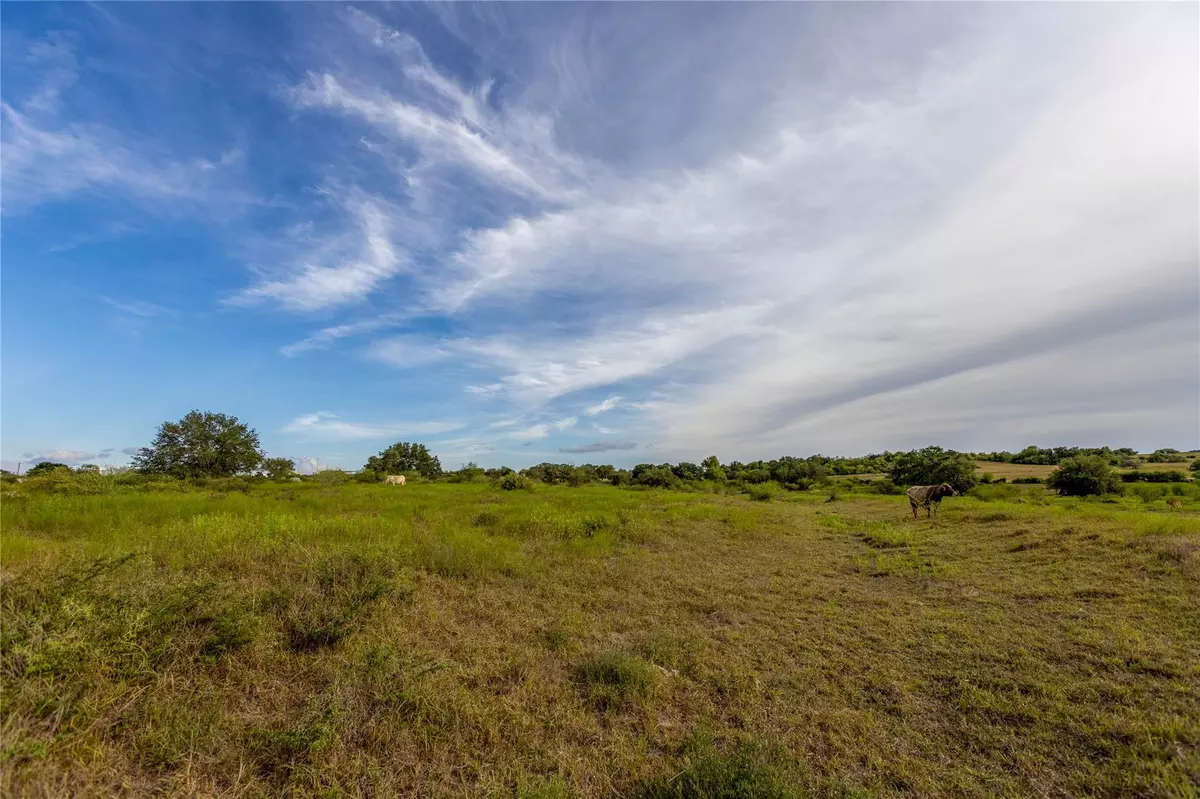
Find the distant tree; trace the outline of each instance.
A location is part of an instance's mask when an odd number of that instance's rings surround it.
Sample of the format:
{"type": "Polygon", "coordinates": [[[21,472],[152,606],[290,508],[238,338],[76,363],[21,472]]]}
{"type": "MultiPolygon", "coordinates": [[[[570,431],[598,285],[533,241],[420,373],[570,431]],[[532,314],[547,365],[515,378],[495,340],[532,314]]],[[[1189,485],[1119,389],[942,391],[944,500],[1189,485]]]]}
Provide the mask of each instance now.
{"type": "Polygon", "coordinates": [[[442,474],[442,467],[437,457],[430,454],[426,446],[422,444],[403,442],[398,442],[368,459],[365,468],[383,475],[393,475],[413,470],[428,479],[434,479],[442,474]]]}
{"type": "Polygon", "coordinates": [[[703,479],[704,471],[700,466],[690,462],[681,462],[672,467],[672,471],[678,479],[691,481],[703,479]]]}
{"type": "Polygon", "coordinates": [[[266,458],[263,462],[262,469],[270,479],[277,480],[289,478],[295,474],[295,462],[291,459],[280,457],[266,458]]]}
{"type": "Polygon", "coordinates": [[[707,457],[703,460],[701,465],[704,471],[704,479],[720,482],[724,482],[726,478],[726,474],[717,457],[715,455],[707,457]]]}
{"type": "Polygon", "coordinates": [[[257,433],[234,417],[220,414],[193,410],[177,422],[163,422],[152,444],[141,449],[132,461],[135,468],[145,474],[167,475],[179,478],[212,477],[226,477],[253,472],[260,467],[264,458],[257,433]]]}
{"type": "Polygon", "coordinates": [[[642,485],[652,487],[661,487],[666,488],[673,487],[679,484],[679,479],[674,473],[669,465],[655,466],[641,465],[635,468],[632,482],[636,485],[642,485]]]}
{"type": "Polygon", "coordinates": [[[70,471],[70,467],[65,464],[54,462],[44,461],[35,465],[25,472],[25,477],[32,477],[50,474],[60,470],[70,471]]]}
{"type": "Polygon", "coordinates": [[[1160,448],[1146,458],[1147,462],[1156,463],[1186,462],[1186,456],[1178,450],[1173,448],[1160,448]]]}
{"type": "Polygon", "coordinates": [[[976,483],[974,461],[966,454],[931,446],[899,455],[889,473],[890,479],[898,485],[936,485],[944,482],[961,491],[971,489],[976,483]]]}
{"type": "Polygon", "coordinates": [[[75,471],[82,473],[88,473],[99,474],[101,471],[101,467],[96,464],[83,464],[78,466],[75,471]]]}
{"type": "Polygon", "coordinates": [[[1092,455],[1083,455],[1073,458],[1065,459],[1047,479],[1047,484],[1061,495],[1074,496],[1086,496],[1122,492],[1122,483],[1105,457],[1092,455]]]}

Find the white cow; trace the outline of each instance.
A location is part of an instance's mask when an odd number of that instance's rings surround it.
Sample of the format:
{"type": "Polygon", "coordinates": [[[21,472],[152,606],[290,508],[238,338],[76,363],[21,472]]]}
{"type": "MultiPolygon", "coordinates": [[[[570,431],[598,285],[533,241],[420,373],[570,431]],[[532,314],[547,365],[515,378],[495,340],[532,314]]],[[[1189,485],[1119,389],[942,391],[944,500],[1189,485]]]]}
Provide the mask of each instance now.
{"type": "Polygon", "coordinates": [[[384,483],[390,485],[406,485],[406,477],[403,475],[390,475],[384,478],[384,483]]]}

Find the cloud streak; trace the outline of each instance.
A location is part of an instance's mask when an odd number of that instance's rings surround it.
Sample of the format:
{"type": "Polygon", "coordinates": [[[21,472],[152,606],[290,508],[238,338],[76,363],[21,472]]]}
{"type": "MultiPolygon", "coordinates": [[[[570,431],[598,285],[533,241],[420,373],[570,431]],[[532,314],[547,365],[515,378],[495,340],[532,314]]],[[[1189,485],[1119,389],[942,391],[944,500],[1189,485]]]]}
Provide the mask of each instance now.
{"type": "Polygon", "coordinates": [[[335,414],[323,411],[298,416],[285,426],[281,432],[296,436],[302,440],[319,440],[344,441],[382,439],[410,436],[433,436],[460,429],[464,426],[461,422],[441,421],[431,421],[368,423],[345,421],[335,414]]]}

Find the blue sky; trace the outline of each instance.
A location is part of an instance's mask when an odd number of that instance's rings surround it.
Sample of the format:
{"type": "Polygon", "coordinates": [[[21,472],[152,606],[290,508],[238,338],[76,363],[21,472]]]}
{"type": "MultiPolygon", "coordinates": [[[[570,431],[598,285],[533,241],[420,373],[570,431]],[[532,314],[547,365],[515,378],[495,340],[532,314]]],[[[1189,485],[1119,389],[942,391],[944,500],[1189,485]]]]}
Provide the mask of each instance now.
{"type": "Polygon", "coordinates": [[[861,453],[936,443],[967,450],[1029,445],[1200,446],[1200,63],[1196,4],[452,4],[396,7],[374,4],[6,4],[2,28],[2,454],[6,468],[40,458],[121,463],[164,422],[196,408],[232,413],[258,429],[268,453],[351,469],[394,440],[425,441],[448,467],[561,461],[621,463],[861,453]]]}

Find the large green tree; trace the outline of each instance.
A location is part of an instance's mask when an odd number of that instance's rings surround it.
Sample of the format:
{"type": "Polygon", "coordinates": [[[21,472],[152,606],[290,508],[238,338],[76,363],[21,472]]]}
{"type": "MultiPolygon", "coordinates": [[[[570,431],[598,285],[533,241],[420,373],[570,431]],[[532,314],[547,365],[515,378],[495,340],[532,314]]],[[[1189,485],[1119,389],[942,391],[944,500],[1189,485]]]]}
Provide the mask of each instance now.
{"type": "Polygon", "coordinates": [[[438,477],[442,472],[439,459],[430,453],[424,444],[399,442],[369,458],[364,468],[381,475],[393,475],[405,472],[414,471],[429,479],[438,477]]]}
{"type": "Polygon", "coordinates": [[[889,473],[890,479],[899,485],[936,485],[947,482],[959,491],[971,489],[976,483],[975,464],[969,455],[932,446],[902,454],[896,460],[889,473]]]}
{"type": "Polygon", "coordinates": [[[151,446],[141,449],[133,459],[133,466],[143,473],[165,475],[181,478],[208,477],[224,477],[253,472],[262,464],[264,457],[257,433],[234,417],[221,414],[193,410],[177,422],[163,422],[151,446]]]}

